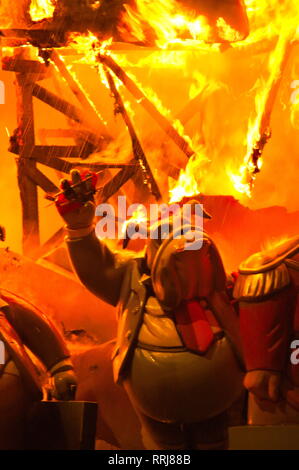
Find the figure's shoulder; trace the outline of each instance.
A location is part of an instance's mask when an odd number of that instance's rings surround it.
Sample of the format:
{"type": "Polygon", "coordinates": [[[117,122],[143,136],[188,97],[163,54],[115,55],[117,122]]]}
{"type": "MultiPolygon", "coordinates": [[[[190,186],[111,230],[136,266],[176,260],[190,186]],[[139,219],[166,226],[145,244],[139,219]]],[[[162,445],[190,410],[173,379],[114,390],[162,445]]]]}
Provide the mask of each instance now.
{"type": "Polygon", "coordinates": [[[271,294],[287,286],[290,282],[290,278],[287,264],[287,261],[299,252],[299,237],[297,236],[280,243],[269,249],[254,254],[241,263],[239,270],[239,275],[234,288],[234,297],[238,299],[243,299],[254,300],[271,294]]]}
{"type": "Polygon", "coordinates": [[[248,274],[252,274],[256,273],[265,272],[274,268],[284,262],[287,258],[291,257],[299,251],[299,237],[297,236],[276,245],[270,249],[259,252],[252,255],[243,262],[241,264],[239,268],[240,273],[248,274]]]}

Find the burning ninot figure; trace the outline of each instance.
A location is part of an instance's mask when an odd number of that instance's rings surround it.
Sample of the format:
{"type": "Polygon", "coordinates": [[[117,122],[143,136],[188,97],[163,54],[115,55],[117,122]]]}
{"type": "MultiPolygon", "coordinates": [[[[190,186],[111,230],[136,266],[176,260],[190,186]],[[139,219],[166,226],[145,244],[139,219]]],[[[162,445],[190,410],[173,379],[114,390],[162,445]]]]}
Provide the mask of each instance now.
{"type": "Polygon", "coordinates": [[[299,367],[296,361],[292,360],[292,347],[298,345],[299,317],[298,299],[299,285],[299,238],[295,237],[277,245],[273,248],[253,255],[240,265],[240,274],[235,285],[234,294],[240,303],[240,326],[247,372],[244,382],[245,386],[250,392],[248,418],[249,424],[261,425],[266,424],[299,423],[299,367]]]}
{"type": "Polygon", "coordinates": [[[39,359],[53,378],[54,386],[53,393],[54,397],[60,400],[71,400],[74,393],[72,386],[76,386],[76,381],[68,350],[62,337],[51,321],[33,306],[19,297],[3,289],[0,293],[0,341],[4,355],[0,364],[0,449],[4,450],[13,449],[23,449],[26,445],[26,423],[30,409],[33,403],[43,398],[41,378],[26,347],[39,359]]]}
{"type": "Polygon", "coordinates": [[[148,241],[145,254],[139,256],[124,252],[115,252],[95,236],[94,225],[95,204],[92,199],[91,179],[84,180],[78,171],[72,171],[72,183],[63,181],[64,192],[58,197],[57,206],[66,223],[67,245],[74,269],[82,282],[89,290],[110,304],[119,306],[119,318],[116,345],[112,358],[115,382],[123,385],[142,424],[143,441],[147,449],[219,449],[227,447],[227,430],[226,411],[238,397],[241,391],[242,373],[237,359],[240,353],[236,313],[230,303],[226,290],[226,277],[219,253],[214,243],[207,234],[201,232],[202,248],[195,250],[185,250],[186,239],[171,232],[168,238],[159,237],[148,241]]]}

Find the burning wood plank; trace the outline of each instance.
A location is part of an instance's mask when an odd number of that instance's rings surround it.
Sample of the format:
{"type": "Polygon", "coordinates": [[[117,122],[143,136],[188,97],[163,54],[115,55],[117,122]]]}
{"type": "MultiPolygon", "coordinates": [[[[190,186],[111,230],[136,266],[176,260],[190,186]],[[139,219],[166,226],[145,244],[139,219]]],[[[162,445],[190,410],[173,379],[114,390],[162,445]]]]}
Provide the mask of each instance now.
{"type": "Polygon", "coordinates": [[[92,171],[99,171],[99,170],[103,171],[108,169],[123,168],[129,168],[135,170],[136,165],[130,164],[111,163],[109,162],[105,163],[101,162],[95,162],[91,163],[87,162],[72,162],[57,158],[53,156],[49,157],[50,156],[44,156],[43,154],[39,154],[39,156],[36,156],[34,160],[37,162],[54,169],[63,173],[69,174],[72,169],[77,168],[88,168],[92,171]]]}
{"type": "Polygon", "coordinates": [[[50,71],[47,66],[37,61],[31,60],[18,59],[17,57],[2,57],[2,69],[5,71],[20,73],[28,73],[29,70],[33,74],[39,74],[39,80],[46,78],[50,75],[50,71]]]}
{"type": "Polygon", "coordinates": [[[124,168],[120,171],[113,177],[112,177],[110,181],[106,183],[100,192],[100,196],[101,204],[105,202],[118,192],[121,187],[130,180],[135,173],[136,169],[137,168],[127,167],[129,168],[124,168]]]}
{"type": "Polygon", "coordinates": [[[103,134],[107,133],[106,127],[103,122],[94,104],[84,91],[83,92],[82,88],[70,72],[60,55],[55,50],[45,52],[47,57],[54,63],[61,75],[69,86],[74,95],[80,103],[82,107],[87,114],[88,118],[92,121],[94,121],[94,125],[98,128],[98,132],[103,134]]]}
{"type": "Polygon", "coordinates": [[[143,106],[150,115],[179,148],[189,159],[194,153],[187,141],[182,137],[172,125],[157,109],[152,103],[138,87],[134,82],[115,61],[114,61],[112,57],[105,55],[99,55],[100,62],[107,66],[120,79],[137,101],[139,103],[143,106]]]}
{"type": "Polygon", "coordinates": [[[79,108],[41,86],[36,83],[33,88],[33,96],[60,112],[69,118],[85,127],[90,128],[94,130],[94,132],[90,131],[85,136],[86,140],[97,147],[99,147],[100,143],[102,142],[111,140],[111,136],[109,136],[107,129],[104,130],[104,134],[100,133],[96,133],[94,123],[91,123],[87,118],[83,111],[79,108]]]}
{"type": "Polygon", "coordinates": [[[154,196],[155,196],[157,200],[161,199],[161,193],[146,158],[145,154],[135,130],[131,120],[125,108],[124,104],[120,95],[117,89],[114,81],[110,73],[105,69],[106,76],[113,96],[114,96],[116,107],[116,112],[121,114],[128,129],[132,142],[133,152],[135,160],[139,164],[144,177],[145,182],[154,196]]]}
{"type": "Polygon", "coordinates": [[[240,193],[244,193],[250,198],[256,175],[260,171],[262,163],[261,159],[263,150],[271,135],[270,126],[272,113],[281,84],[283,77],[293,46],[290,35],[285,33],[278,40],[272,58],[276,62],[271,67],[270,75],[261,95],[257,97],[257,115],[255,121],[250,127],[248,135],[248,149],[239,175],[232,174],[231,176],[236,188],[240,193]]]}

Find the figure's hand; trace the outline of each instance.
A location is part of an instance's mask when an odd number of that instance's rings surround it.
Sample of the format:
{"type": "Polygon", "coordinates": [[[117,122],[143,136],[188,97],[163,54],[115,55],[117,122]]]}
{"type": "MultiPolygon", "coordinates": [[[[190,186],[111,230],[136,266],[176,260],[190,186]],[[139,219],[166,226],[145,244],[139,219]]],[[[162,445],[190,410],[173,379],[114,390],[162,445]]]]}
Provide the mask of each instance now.
{"type": "Polygon", "coordinates": [[[258,398],[262,400],[269,400],[275,402],[279,401],[280,395],[281,373],[279,372],[264,370],[255,370],[247,373],[244,380],[244,385],[246,389],[252,393],[258,398]]]}
{"type": "Polygon", "coordinates": [[[54,384],[53,397],[59,400],[67,401],[76,399],[75,398],[77,383],[76,376],[72,370],[60,372],[54,375],[54,384]]]}
{"type": "Polygon", "coordinates": [[[92,225],[94,217],[95,211],[94,196],[97,177],[94,173],[81,173],[76,170],[72,170],[71,175],[71,182],[65,179],[61,181],[61,188],[63,192],[56,198],[56,207],[66,223],[67,227],[72,230],[80,229],[92,225]]]}

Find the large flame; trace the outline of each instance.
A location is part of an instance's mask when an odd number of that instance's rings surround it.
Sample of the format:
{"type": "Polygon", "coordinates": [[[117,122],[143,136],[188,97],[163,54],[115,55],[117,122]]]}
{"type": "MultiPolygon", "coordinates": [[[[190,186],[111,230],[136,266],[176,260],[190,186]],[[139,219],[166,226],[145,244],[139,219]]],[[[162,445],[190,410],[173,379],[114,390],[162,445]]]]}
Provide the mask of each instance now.
{"type": "Polygon", "coordinates": [[[32,21],[40,21],[44,19],[47,19],[52,18],[55,10],[55,6],[56,0],[32,0],[30,6],[30,14],[32,21]]]}
{"type": "Polygon", "coordinates": [[[157,47],[166,48],[172,44],[176,44],[184,42],[183,38],[187,36],[187,42],[194,45],[194,41],[202,41],[208,39],[211,32],[207,19],[203,15],[196,18],[190,13],[183,12],[175,0],[158,0],[154,2],[150,2],[146,0],[136,0],[137,12],[132,9],[128,4],[126,7],[126,12],[123,17],[123,21],[126,26],[130,26],[132,33],[141,40],[145,39],[142,27],[144,18],[151,27],[157,36],[156,43],[157,47]]]}
{"type": "Polygon", "coordinates": [[[267,81],[259,79],[256,84],[257,92],[255,100],[256,108],[256,115],[255,119],[250,118],[247,136],[247,152],[238,173],[228,172],[231,178],[237,191],[251,197],[253,185],[257,174],[260,170],[263,162],[259,154],[259,146],[262,152],[265,142],[270,135],[270,123],[271,113],[274,106],[290,51],[292,42],[297,37],[297,27],[299,16],[299,11],[297,7],[292,13],[297,13],[294,17],[290,16],[286,22],[285,26],[278,39],[277,44],[274,50],[270,55],[268,63],[269,77],[267,81]]]}
{"type": "MultiPolygon", "coordinates": [[[[125,53],[114,55],[111,38],[107,41],[102,42],[94,35],[90,33],[83,35],[74,34],[71,38],[71,44],[83,57],[82,61],[96,67],[105,86],[107,82],[99,59],[99,55],[111,55],[162,115],[167,119],[178,133],[188,144],[193,153],[185,169],[181,171],[178,181],[172,185],[170,192],[170,202],[178,201],[187,196],[191,196],[204,191],[203,176],[206,172],[207,164],[212,158],[206,147],[197,148],[195,136],[189,135],[184,124],[163,101],[155,90],[138,79],[133,69],[146,66],[152,69],[156,67],[179,68],[186,71],[186,77],[190,78],[189,96],[191,100],[203,94],[210,94],[224,86],[200,73],[185,53],[194,49],[219,54],[219,61],[224,58],[219,44],[207,43],[211,34],[210,25],[204,16],[195,17],[174,0],[159,0],[152,2],[145,0],[136,0],[136,6],[134,10],[127,4],[118,30],[129,31],[134,40],[145,41],[144,19],[155,32],[155,43],[158,49],[132,64],[125,53]]],[[[256,150],[263,149],[263,141],[269,134],[270,118],[279,89],[279,81],[283,73],[290,46],[298,35],[299,9],[297,0],[288,0],[270,3],[265,0],[244,0],[250,24],[250,35],[242,42],[231,43],[228,47],[237,49],[241,47],[245,55],[252,46],[266,44],[265,53],[269,51],[268,66],[268,78],[258,76],[254,89],[256,94],[254,116],[249,117],[247,136],[245,140],[245,158],[227,155],[228,166],[226,187],[230,184],[230,194],[251,196],[256,175],[262,166],[263,160],[256,150]]],[[[42,16],[42,10],[47,16],[54,12],[54,2],[49,0],[34,0],[31,5],[31,14],[34,19],[42,16]]],[[[216,22],[219,35],[228,42],[238,40],[238,33],[220,17],[216,22]]],[[[299,97],[295,79],[291,95],[296,97],[291,104],[291,118],[293,125],[298,125],[299,97]]],[[[125,101],[129,114],[133,117],[135,108],[139,105],[138,100],[125,101]]],[[[114,76],[117,87],[125,96],[125,86],[114,76]]]]}
{"type": "Polygon", "coordinates": [[[201,183],[205,175],[205,167],[209,161],[208,157],[205,154],[205,148],[199,148],[195,154],[190,158],[186,166],[185,170],[181,170],[178,180],[173,184],[170,183],[170,198],[169,203],[176,203],[181,201],[185,197],[190,197],[198,195],[201,191],[201,183]]]}

